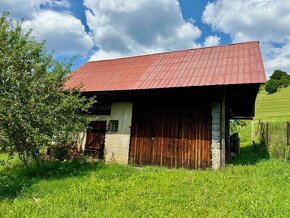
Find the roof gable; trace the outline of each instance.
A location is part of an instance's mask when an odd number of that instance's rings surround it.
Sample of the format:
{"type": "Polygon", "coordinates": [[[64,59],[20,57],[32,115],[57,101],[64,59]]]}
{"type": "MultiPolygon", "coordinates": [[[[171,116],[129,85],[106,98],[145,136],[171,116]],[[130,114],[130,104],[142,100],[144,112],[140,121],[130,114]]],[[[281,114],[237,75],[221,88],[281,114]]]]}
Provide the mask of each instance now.
{"type": "Polygon", "coordinates": [[[79,68],[71,74],[69,79],[66,83],[66,88],[69,89],[81,85],[84,92],[95,91],[106,91],[131,90],[165,88],[182,87],[209,86],[218,85],[245,84],[262,83],[266,82],[266,77],[259,46],[259,42],[251,42],[219,46],[178,51],[147,55],[109,60],[88,62],[79,68]]]}

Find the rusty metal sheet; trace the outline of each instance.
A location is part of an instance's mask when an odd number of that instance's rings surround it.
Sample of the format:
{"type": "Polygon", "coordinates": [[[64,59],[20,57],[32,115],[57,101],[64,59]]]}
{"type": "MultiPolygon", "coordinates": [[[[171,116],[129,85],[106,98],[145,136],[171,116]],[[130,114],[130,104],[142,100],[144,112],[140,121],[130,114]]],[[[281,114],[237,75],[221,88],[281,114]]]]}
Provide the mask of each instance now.
{"type": "Polygon", "coordinates": [[[85,64],[70,74],[68,81],[66,83],[66,89],[70,89],[81,85],[81,89],[85,92],[96,91],[108,91],[131,90],[182,87],[223,85],[236,84],[251,84],[256,83],[260,84],[266,82],[266,77],[258,41],[250,42],[226,45],[169,52],[139,56],[99,61],[92,61],[85,64]]]}

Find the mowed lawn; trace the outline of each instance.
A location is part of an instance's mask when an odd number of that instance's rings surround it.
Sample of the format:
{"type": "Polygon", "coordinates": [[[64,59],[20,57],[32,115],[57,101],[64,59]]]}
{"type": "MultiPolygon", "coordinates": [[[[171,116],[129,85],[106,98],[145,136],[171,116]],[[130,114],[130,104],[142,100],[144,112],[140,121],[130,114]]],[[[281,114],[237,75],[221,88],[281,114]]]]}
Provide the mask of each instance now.
{"type": "Polygon", "coordinates": [[[259,119],[262,121],[278,122],[281,121],[290,121],[290,86],[288,86],[288,87],[280,89],[277,93],[271,94],[267,94],[267,93],[264,88],[265,87],[261,87],[256,100],[256,113],[255,120],[258,121],[259,119]]]}
{"type": "Polygon", "coordinates": [[[67,162],[49,162],[41,167],[31,166],[27,169],[18,165],[13,167],[0,169],[0,217],[290,217],[290,167],[289,163],[273,159],[269,159],[266,151],[262,149],[256,151],[251,146],[242,148],[242,155],[226,168],[218,171],[210,170],[198,170],[170,169],[154,167],[135,168],[131,166],[114,164],[67,162]]]}

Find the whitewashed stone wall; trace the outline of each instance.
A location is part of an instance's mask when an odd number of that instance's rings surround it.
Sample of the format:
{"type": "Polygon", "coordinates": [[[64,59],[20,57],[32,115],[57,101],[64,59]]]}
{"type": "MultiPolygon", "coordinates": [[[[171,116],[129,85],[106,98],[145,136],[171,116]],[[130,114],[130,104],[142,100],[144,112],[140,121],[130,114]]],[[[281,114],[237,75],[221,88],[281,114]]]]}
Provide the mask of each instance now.
{"type": "MultiPolygon", "coordinates": [[[[111,115],[102,115],[92,116],[92,120],[97,121],[107,121],[107,125],[110,120],[119,120],[118,132],[106,133],[105,140],[105,162],[111,162],[128,163],[129,148],[130,140],[132,114],[133,104],[132,102],[113,102],[111,108],[111,115]]],[[[86,138],[84,136],[82,147],[84,150],[85,146],[86,138]]]]}
{"type": "Polygon", "coordinates": [[[221,164],[221,137],[220,133],[221,133],[220,129],[221,125],[221,103],[219,102],[213,102],[212,105],[212,148],[211,146],[212,154],[212,168],[214,169],[216,169],[220,168],[221,164]]]}

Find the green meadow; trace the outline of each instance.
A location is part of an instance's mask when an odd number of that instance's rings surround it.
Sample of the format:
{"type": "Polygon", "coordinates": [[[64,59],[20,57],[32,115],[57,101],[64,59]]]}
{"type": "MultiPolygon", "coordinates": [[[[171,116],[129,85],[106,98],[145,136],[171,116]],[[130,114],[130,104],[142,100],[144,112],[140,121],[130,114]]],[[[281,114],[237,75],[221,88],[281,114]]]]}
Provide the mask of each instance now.
{"type": "Polygon", "coordinates": [[[0,170],[0,217],[290,217],[290,167],[288,163],[275,159],[270,159],[266,151],[262,148],[255,152],[251,147],[243,147],[242,156],[232,161],[227,168],[219,170],[200,170],[170,169],[155,167],[136,168],[132,166],[113,164],[74,162],[48,162],[41,166],[31,165],[27,168],[19,165],[0,170]]]}
{"type": "Polygon", "coordinates": [[[288,86],[288,87],[280,89],[279,91],[273,94],[269,94],[268,95],[263,86],[260,90],[256,100],[256,112],[255,121],[261,120],[262,121],[276,122],[285,121],[290,121],[290,86],[288,86]]]}

